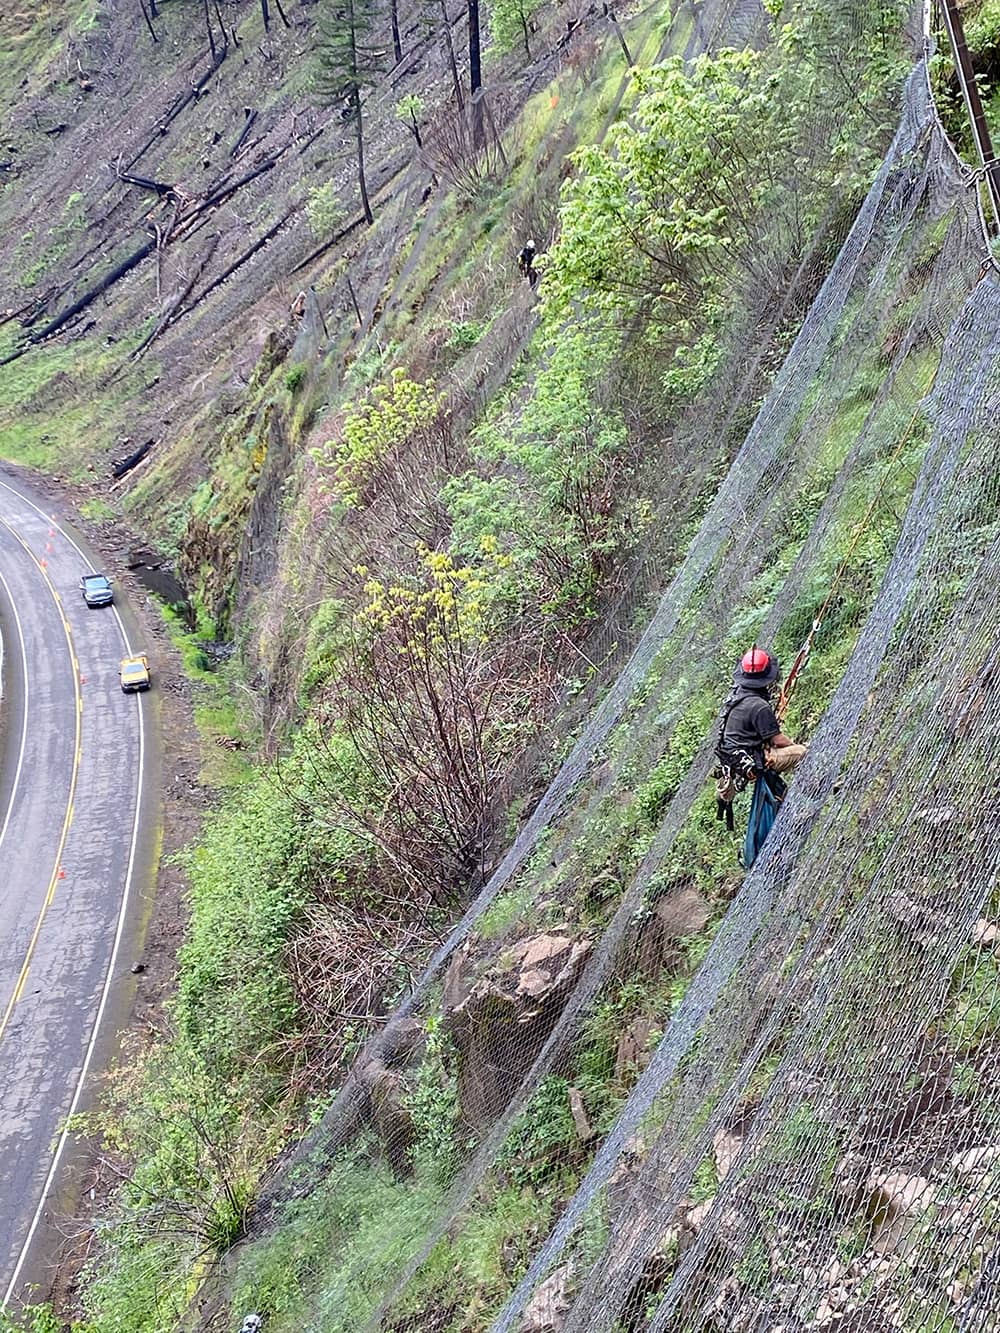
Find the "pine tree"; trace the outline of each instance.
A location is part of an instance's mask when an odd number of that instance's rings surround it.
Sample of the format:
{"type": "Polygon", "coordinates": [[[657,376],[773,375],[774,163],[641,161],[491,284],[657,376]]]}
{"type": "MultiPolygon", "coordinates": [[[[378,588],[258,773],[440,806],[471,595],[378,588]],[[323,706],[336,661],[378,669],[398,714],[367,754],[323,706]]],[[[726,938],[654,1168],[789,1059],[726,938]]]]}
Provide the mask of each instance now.
{"type": "Polygon", "coordinates": [[[359,188],[364,216],[369,226],[374,222],[368,195],[365,167],[363,122],[361,98],[362,90],[373,85],[382,53],[371,43],[376,11],[372,0],[337,0],[332,4],[327,4],[321,13],[318,25],[316,91],[321,100],[328,105],[344,103],[355,126],[359,188]]]}

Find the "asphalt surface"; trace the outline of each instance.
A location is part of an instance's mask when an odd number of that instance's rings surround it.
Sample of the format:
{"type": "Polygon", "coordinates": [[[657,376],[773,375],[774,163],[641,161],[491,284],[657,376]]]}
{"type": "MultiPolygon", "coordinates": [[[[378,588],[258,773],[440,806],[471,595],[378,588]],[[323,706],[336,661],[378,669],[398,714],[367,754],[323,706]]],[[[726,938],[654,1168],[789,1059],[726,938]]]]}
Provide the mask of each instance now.
{"type": "Polygon", "coordinates": [[[78,587],[81,574],[96,569],[75,535],[37,498],[0,472],[0,635],[2,639],[0,718],[0,1303],[23,1294],[57,1244],[57,1204],[74,1151],[64,1121],[80,1107],[133,982],[127,944],[135,915],[143,819],[149,820],[143,779],[148,698],[121,693],[117,665],[131,643],[118,606],[88,610],[78,587]]]}

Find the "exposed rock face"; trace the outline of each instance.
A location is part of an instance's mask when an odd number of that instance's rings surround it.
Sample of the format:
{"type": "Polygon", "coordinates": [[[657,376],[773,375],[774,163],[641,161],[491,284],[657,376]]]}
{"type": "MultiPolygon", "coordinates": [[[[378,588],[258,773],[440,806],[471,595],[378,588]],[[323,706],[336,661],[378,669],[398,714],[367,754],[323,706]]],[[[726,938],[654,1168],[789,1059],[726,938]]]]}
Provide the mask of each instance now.
{"type": "Polygon", "coordinates": [[[638,967],[655,981],[666,967],[676,967],[682,958],[679,941],[702,930],[709,920],[711,913],[708,903],[694,887],[684,886],[670,891],[656,902],[649,917],[643,925],[638,944],[638,967]]]}
{"type": "Polygon", "coordinates": [[[648,1065],[657,1042],[662,1034],[662,1025],[652,1018],[644,1014],[630,1022],[619,1037],[616,1055],[615,1074],[620,1078],[630,1070],[642,1070],[648,1065]]]}
{"type": "Polygon", "coordinates": [[[567,934],[551,932],[523,940],[504,954],[492,972],[474,980],[468,948],[457,953],[445,978],[443,1004],[445,1024],[455,1043],[459,1064],[459,1100],[464,1119],[474,1130],[486,1127],[505,1106],[550,1033],[578,977],[591,947],[590,941],[575,939],[567,934]]]}
{"type": "Polygon", "coordinates": [[[362,1124],[371,1124],[376,1131],[386,1158],[397,1175],[407,1174],[411,1168],[409,1150],[413,1137],[412,1119],[402,1104],[405,1082],[401,1071],[418,1062],[423,1052],[425,1036],[420,1024],[413,1020],[406,1020],[385,1034],[375,1054],[362,1062],[351,1074],[343,1091],[343,1111],[340,1123],[330,1131],[329,1148],[334,1151],[347,1142],[362,1124]]]}
{"type": "Polygon", "coordinates": [[[568,1291],[571,1274],[570,1265],[565,1265],[552,1273],[538,1288],[524,1312],[518,1333],[562,1333],[570,1306],[568,1291]]]}
{"type": "Polygon", "coordinates": [[[728,1128],[721,1128],[715,1133],[713,1141],[717,1175],[720,1182],[725,1179],[732,1167],[742,1147],[743,1141],[743,1136],[728,1128]]]}

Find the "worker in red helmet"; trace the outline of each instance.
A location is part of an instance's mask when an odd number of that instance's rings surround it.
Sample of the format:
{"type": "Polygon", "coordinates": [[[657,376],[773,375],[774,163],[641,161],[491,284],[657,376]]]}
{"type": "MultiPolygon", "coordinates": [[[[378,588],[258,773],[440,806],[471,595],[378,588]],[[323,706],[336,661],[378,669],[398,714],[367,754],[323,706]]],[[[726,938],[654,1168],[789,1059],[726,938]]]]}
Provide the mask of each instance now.
{"type": "Polygon", "coordinates": [[[733,689],[724,706],[718,751],[724,763],[748,777],[766,768],[780,774],[788,773],[798,765],[807,753],[807,746],[793,741],[782,732],[773,702],[780,677],[780,666],[774,655],[755,645],[744,654],[735,671],[733,689]]]}

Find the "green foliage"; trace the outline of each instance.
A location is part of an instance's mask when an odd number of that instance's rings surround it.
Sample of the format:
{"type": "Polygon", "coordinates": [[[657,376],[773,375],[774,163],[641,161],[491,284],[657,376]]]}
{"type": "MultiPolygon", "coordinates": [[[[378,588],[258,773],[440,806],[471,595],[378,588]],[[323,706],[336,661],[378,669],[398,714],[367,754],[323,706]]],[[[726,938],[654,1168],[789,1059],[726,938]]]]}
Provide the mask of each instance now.
{"type": "Polygon", "coordinates": [[[595,592],[607,568],[641,536],[650,515],[643,503],[625,503],[634,464],[633,446],[614,390],[620,335],[597,322],[580,322],[551,341],[531,392],[515,415],[484,422],[477,432],[480,467],[448,482],[442,493],[452,521],[452,543],[459,552],[470,549],[487,531],[496,533],[512,555],[512,589],[537,601],[542,613],[573,624],[593,613],[595,592]]]}
{"type": "Polygon", "coordinates": [[[410,1116],[416,1136],[412,1151],[415,1162],[427,1164],[428,1178],[447,1184],[458,1164],[458,1145],[456,1141],[458,1113],[457,1085],[454,1070],[454,1054],[450,1041],[443,1033],[437,1019],[427,1019],[423,1057],[412,1086],[403,1099],[403,1106],[410,1116]]]}
{"type": "Polygon", "coordinates": [[[329,793],[339,787],[353,799],[360,799],[355,751],[341,735],[327,735],[318,748],[308,727],[276,773],[260,772],[207,821],[201,842],[184,858],[190,881],[193,916],[189,936],[181,951],[176,1016],[181,1036],[188,1041],[220,1080],[251,1074],[259,1096],[267,1090],[267,1063],[260,1064],[261,1052],[292,1033],[297,1012],[283,963],[288,940],[319,877],[332,885],[341,884],[367,861],[363,843],[325,812],[329,793]]]}
{"type": "Polygon", "coordinates": [[[115,514],[114,508],[100,497],[92,497],[81,502],[79,506],[80,515],[87,520],[94,522],[99,522],[113,518],[115,514]]]}
{"type": "Polygon", "coordinates": [[[771,100],[766,94],[760,54],[746,49],[699,57],[690,68],[679,57],[633,75],[634,114],[614,126],[605,143],[576,150],[572,159],[578,173],[564,185],[561,204],[562,231],[548,258],[543,287],[545,321],[560,324],[580,299],[618,321],[640,312],[662,330],[685,318],[711,262],[731,253],[737,239],[735,218],[763,207],[770,184],[767,173],[748,170],[747,152],[772,152],[777,129],[771,100]],[[737,213],[737,193],[749,192],[737,213]]]}
{"type": "Polygon", "coordinates": [[[310,231],[317,240],[324,241],[329,240],[344,222],[344,212],[332,182],[326,182],[321,185],[309,188],[305,211],[310,231]]]}
{"type": "Polygon", "coordinates": [[[349,637],[349,626],[346,620],[346,606],[340,599],[326,599],[312,611],[308,626],[301,679],[301,689],[304,702],[308,702],[334,674],[346,648],[349,637]]]}
{"type": "Polygon", "coordinates": [[[469,350],[478,343],[488,325],[487,321],[459,321],[453,325],[445,347],[450,351],[458,354],[469,350]]]}
{"type": "Polygon", "coordinates": [[[695,1171],[689,1192],[692,1199],[695,1204],[706,1202],[714,1198],[718,1191],[719,1185],[718,1174],[714,1156],[710,1153],[699,1164],[695,1171]]]}
{"type": "Polygon", "coordinates": [[[548,1074],[541,1082],[525,1109],[515,1122],[497,1159],[497,1168],[502,1178],[520,1187],[537,1187],[565,1168],[566,1164],[580,1149],[569,1102],[569,1081],[563,1077],[548,1074]]]}
{"type": "Polygon", "coordinates": [[[377,385],[345,420],[339,438],[312,452],[316,460],[332,470],[334,488],[339,498],[348,505],[358,505],[363,488],[389,453],[406,445],[417,432],[431,422],[440,411],[441,397],[432,385],[410,380],[401,368],[395,368],[388,382],[377,385]]]}
{"type": "Polygon", "coordinates": [[[24,288],[31,288],[39,284],[48,272],[54,268],[67,252],[78,234],[86,225],[86,215],[83,207],[84,197],[80,192],[73,192],[68,196],[58,221],[47,229],[42,240],[31,233],[26,234],[19,243],[16,253],[18,257],[18,283],[24,288]]]}
{"type": "Polygon", "coordinates": [[[763,1297],[769,1292],[772,1279],[771,1265],[769,1248],[764,1238],[759,1235],[755,1235],[744,1244],[743,1252],[736,1267],[736,1276],[741,1285],[763,1297]]]}
{"type": "Polygon", "coordinates": [[[500,54],[508,53],[518,44],[523,45],[526,57],[531,55],[529,38],[532,18],[540,6],[542,0],[494,0],[489,12],[490,29],[494,51],[500,54]]]}
{"type": "Polygon", "coordinates": [[[529,882],[508,889],[498,895],[492,904],[479,917],[476,923],[476,932],[480,939],[489,940],[498,938],[516,921],[520,919],[535,897],[534,886],[529,882]]]}
{"type": "Polygon", "coordinates": [[[947,1028],[951,1042],[960,1051],[970,1050],[1000,1033],[1000,964],[990,952],[977,950],[968,952],[956,969],[953,984],[953,997],[948,1007],[947,1028]]]}
{"type": "Polygon", "coordinates": [[[690,346],[683,344],[675,348],[672,359],[662,378],[662,386],[669,401],[686,401],[692,399],[706,384],[721,364],[723,349],[714,334],[706,333],[695,339],[690,346]]]}
{"type": "Polygon", "coordinates": [[[308,367],[302,364],[296,364],[289,369],[285,376],[285,385],[289,392],[294,394],[299,388],[305,379],[308,373],[308,367]]]}
{"type": "Polygon", "coordinates": [[[314,89],[327,106],[347,100],[356,116],[360,115],[360,93],[365,88],[375,84],[383,49],[374,39],[375,7],[372,0],[345,0],[344,4],[337,6],[324,5],[319,14],[314,89]]]}
{"type": "Polygon", "coordinates": [[[396,118],[406,125],[415,138],[418,146],[421,142],[419,124],[424,115],[426,108],[424,99],[416,93],[408,93],[397,102],[394,110],[396,118]]]}
{"type": "Polygon", "coordinates": [[[81,1321],[73,1320],[68,1324],[56,1315],[50,1303],[30,1304],[21,1308],[16,1319],[5,1309],[0,1310],[0,1333],[97,1333],[92,1328],[81,1321]]]}
{"type": "Polygon", "coordinates": [[[322,1185],[309,1198],[289,1207],[277,1232],[248,1250],[241,1260],[234,1291],[235,1308],[259,1310],[269,1316],[268,1326],[272,1333],[292,1333],[307,1326],[322,1328],[325,1333],[352,1333],[364,1326],[401,1267],[413,1256],[425,1236],[429,1216],[435,1216],[441,1197],[439,1186],[422,1178],[399,1181],[387,1169],[347,1152],[332,1165],[322,1185]]]}
{"type": "Polygon", "coordinates": [[[263,1163],[262,1117],[241,1115],[235,1104],[223,1096],[209,1066],[195,1049],[181,1042],[155,1049],[142,1063],[120,1073],[117,1085],[118,1115],[106,1121],[106,1138],[138,1161],[117,1200],[126,1230],[146,1230],[149,1236],[179,1236],[221,1255],[241,1233],[256,1177],[263,1163]],[[135,1081],[142,1083],[144,1096],[134,1097],[135,1081]]]}

